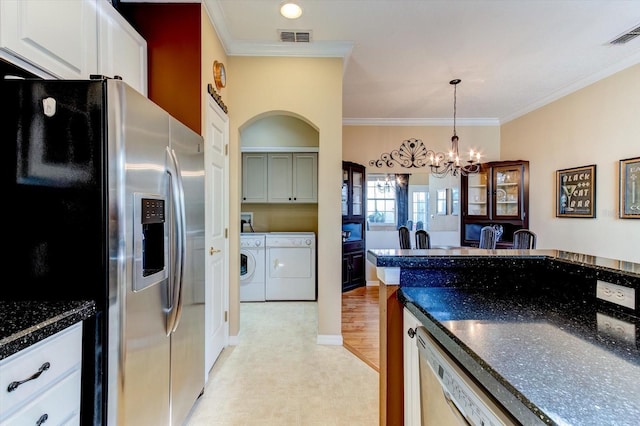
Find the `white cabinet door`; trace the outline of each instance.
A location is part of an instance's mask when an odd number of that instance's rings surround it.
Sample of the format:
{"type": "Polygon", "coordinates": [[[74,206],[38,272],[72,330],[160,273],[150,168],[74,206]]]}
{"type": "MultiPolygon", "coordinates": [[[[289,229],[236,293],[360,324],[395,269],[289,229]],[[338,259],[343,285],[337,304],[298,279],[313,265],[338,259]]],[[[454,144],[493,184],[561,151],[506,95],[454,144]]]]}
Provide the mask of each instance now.
{"type": "Polygon", "coordinates": [[[416,329],[421,323],[407,308],[403,308],[403,366],[404,388],[404,426],[421,426],[419,366],[419,354],[415,334],[416,329]],[[412,329],[413,333],[409,331],[412,329]]]}
{"type": "Polygon", "coordinates": [[[243,159],[242,170],[242,202],[253,203],[263,203],[267,202],[267,154],[263,153],[244,153],[242,159],[243,159]]]}
{"type": "Polygon", "coordinates": [[[292,162],[292,154],[288,153],[270,153],[268,156],[268,201],[274,203],[287,203],[293,201],[292,186],[293,175],[292,162]]]}
{"type": "Polygon", "coordinates": [[[304,203],[317,203],[318,198],[317,193],[318,186],[317,181],[318,172],[317,171],[318,164],[317,159],[317,153],[295,153],[293,156],[293,198],[295,202],[304,203]]]}
{"type": "Polygon", "coordinates": [[[31,0],[0,0],[0,48],[17,57],[46,71],[56,77],[68,79],[88,79],[90,75],[97,73],[97,25],[96,0],[61,0],[53,1],[31,0]]]}
{"type": "Polygon", "coordinates": [[[0,425],[19,424],[27,424],[24,419],[31,418],[34,424],[43,413],[47,413],[53,423],[58,424],[78,414],[80,410],[81,369],[82,357],[82,323],[77,323],[0,361],[0,425]]]}
{"type": "Polygon", "coordinates": [[[128,84],[147,97],[147,44],[145,40],[113,7],[107,0],[98,0],[98,31],[99,35],[98,58],[98,73],[110,77],[119,76],[128,84]]]}

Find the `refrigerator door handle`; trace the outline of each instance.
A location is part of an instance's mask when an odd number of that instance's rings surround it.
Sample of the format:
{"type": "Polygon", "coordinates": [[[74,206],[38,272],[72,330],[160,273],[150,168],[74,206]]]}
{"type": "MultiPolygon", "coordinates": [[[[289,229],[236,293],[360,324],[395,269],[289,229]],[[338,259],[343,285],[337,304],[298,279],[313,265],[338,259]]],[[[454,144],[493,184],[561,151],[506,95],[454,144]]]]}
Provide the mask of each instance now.
{"type": "Polygon", "coordinates": [[[178,160],[174,150],[167,148],[172,168],[168,172],[171,177],[171,195],[173,210],[173,225],[175,229],[173,248],[175,262],[173,266],[173,271],[171,283],[172,305],[168,326],[168,334],[174,333],[179,324],[181,318],[183,303],[183,282],[186,244],[186,226],[184,196],[184,190],[181,173],[178,160]]]}
{"type": "Polygon", "coordinates": [[[170,255],[171,272],[168,280],[169,306],[167,322],[167,334],[168,336],[176,329],[179,317],[181,299],[181,288],[183,257],[182,245],[185,237],[182,226],[184,207],[180,182],[180,173],[174,152],[167,146],[167,173],[169,176],[170,189],[169,187],[170,203],[172,211],[170,229],[171,242],[170,255]]]}

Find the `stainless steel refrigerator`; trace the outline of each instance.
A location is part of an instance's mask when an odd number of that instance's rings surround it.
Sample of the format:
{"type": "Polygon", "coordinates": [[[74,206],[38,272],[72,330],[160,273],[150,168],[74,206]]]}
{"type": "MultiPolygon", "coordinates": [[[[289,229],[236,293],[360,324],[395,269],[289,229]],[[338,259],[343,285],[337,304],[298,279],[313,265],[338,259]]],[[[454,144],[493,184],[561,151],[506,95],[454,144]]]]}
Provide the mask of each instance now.
{"type": "Polygon", "coordinates": [[[84,325],[82,423],[118,425],[181,425],[204,388],[204,182],[203,139],[122,81],[97,77],[92,80],[80,81],[46,80],[13,80],[0,82],[3,157],[3,182],[10,191],[4,207],[9,214],[6,224],[14,229],[16,238],[7,245],[10,252],[3,265],[18,280],[2,284],[1,297],[27,299],[95,299],[99,314],[84,325]]]}

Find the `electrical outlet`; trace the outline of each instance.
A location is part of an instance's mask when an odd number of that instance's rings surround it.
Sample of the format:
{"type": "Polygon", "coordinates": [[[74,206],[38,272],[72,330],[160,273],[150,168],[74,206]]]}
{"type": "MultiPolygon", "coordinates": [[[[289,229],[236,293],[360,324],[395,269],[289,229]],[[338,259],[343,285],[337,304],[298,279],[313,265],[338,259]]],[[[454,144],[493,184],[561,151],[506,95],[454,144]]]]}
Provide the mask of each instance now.
{"type": "Polygon", "coordinates": [[[618,340],[622,340],[630,343],[635,346],[636,338],[636,328],[635,324],[630,323],[599,313],[596,314],[597,320],[597,326],[598,332],[608,335],[618,340]]]}
{"type": "Polygon", "coordinates": [[[610,283],[599,280],[597,281],[596,296],[597,298],[635,310],[635,289],[610,283]]]}

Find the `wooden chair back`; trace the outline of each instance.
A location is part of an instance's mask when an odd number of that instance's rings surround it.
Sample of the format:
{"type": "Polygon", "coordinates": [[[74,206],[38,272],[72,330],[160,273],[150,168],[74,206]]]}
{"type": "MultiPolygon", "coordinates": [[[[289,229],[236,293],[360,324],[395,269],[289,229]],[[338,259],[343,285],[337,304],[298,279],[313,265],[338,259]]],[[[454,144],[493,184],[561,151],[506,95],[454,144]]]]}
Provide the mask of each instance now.
{"type": "Polygon", "coordinates": [[[423,229],[422,229],[415,231],[415,244],[416,242],[415,248],[418,249],[429,249],[431,248],[430,243],[430,237],[427,231],[423,229]]]}
{"type": "Polygon", "coordinates": [[[485,226],[480,230],[480,235],[479,248],[484,249],[495,249],[496,247],[497,238],[495,229],[491,226],[485,226]]]}
{"type": "Polygon", "coordinates": [[[400,249],[411,249],[410,232],[407,226],[400,226],[398,229],[399,241],[400,249]]]}
{"type": "Polygon", "coordinates": [[[528,229],[520,229],[515,231],[513,235],[513,249],[535,249],[536,245],[536,234],[528,229]]]}

